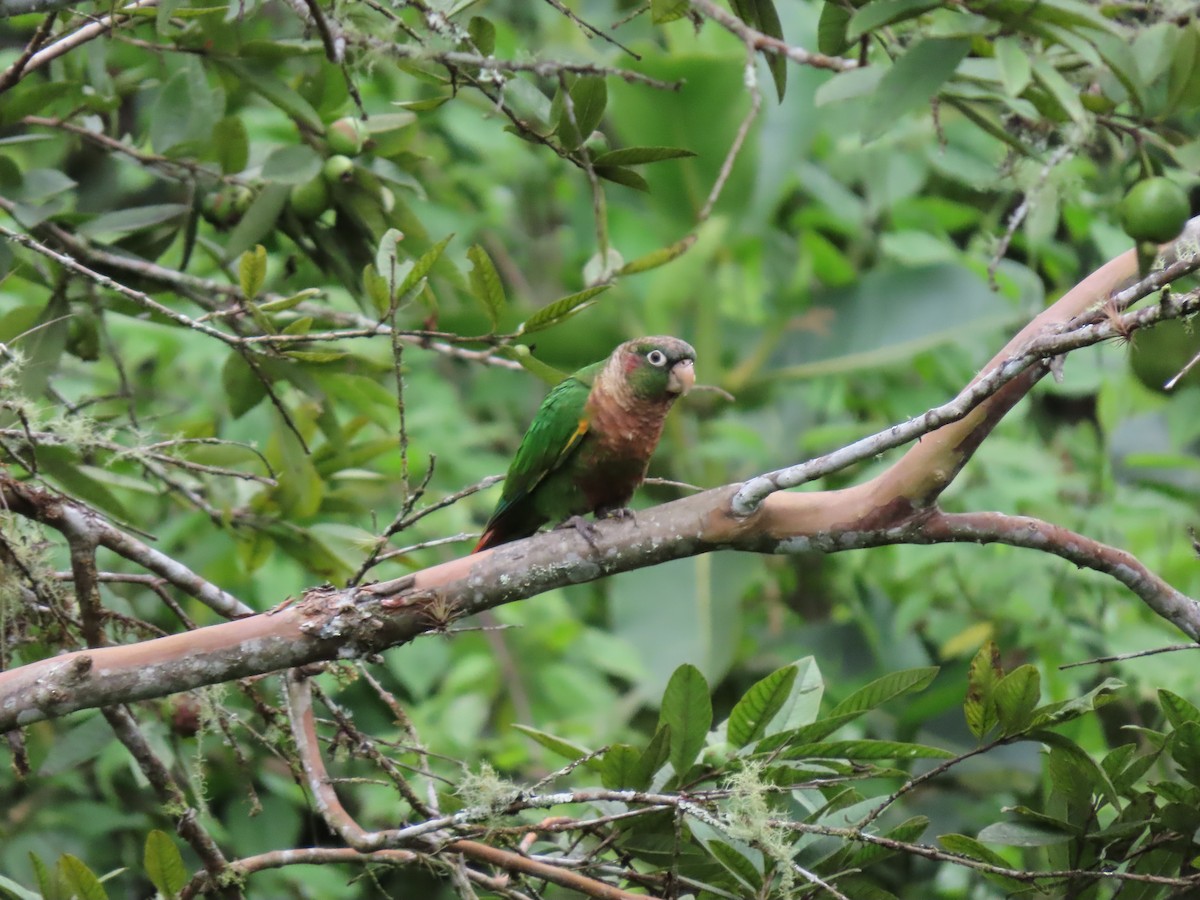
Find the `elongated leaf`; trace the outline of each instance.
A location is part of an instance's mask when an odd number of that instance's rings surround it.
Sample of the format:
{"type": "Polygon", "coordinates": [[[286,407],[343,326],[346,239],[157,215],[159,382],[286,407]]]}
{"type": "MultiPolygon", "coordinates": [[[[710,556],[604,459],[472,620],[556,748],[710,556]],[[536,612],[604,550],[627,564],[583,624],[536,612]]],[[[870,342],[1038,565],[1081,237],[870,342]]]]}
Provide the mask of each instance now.
{"type": "Polygon", "coordinates": [[[928,11],[942,6],[941,0],[874,0],[856,11],[849,21],[846,32],[846,41],[855,42],[871,31],[917,17],[928,11]]]}
{"type": "Polygon", "coordinates": [[[219,120],[213,127],[211,145],[223,174],[235,174],[244,170],[248,162],[249,154],[249,142],[247,130],[240,117],[230,116],[219,120]]]}
{"type": "Polygon", "coordinates": [[[36,853],[32,852],[28,854],[42,900],[69,900],[69,890],[62,880],[61,875],[57,870],[51,870],[36,853]]]}
{"type": "Polygon", "coordinates": [[[481,55],[487,56],[493,54],[495,47],[495,27],[491,21],[481,16],[472,16],[468,23],[468,33],[472,43],[481,55]]]}
{"type": "Polygon", "coordinates": [[[714,839],[703,843],[705,847],[714,858],[739,881],[756,893],[761,889],[763,882],[763,873],[754,862],[734,847],[720,839],[714,839]]]}
{"type": "Polygon", "coordinates": [[[832,709],[829,714],[830,718],[852,713],[858,714],[875,708],[896,697],[909,692],[924,690],[933,680],[939,671],[938,667],[922,667],[887,674],[873,681],[856,691],[832,709]]]}
{"type": "Polygon", "coordinates": [[[308,181],[320,174],[323,164],[322,158],[311,147],[301,144],[283,146],[275,151],[263,162],[262,175],[266,180],[293,185],[308,181]]]}
{"type": "Polygon", "coordinates": [[[470,275],[470,281],[473,295],[480,300],[486,311],[493,329],[497,326],[500,316],[506,305],[506,300],[502,282],[489,255],[480,245],[472,245],[467,254],[473,265],[470,275]]]}
{"type": "Polygon", "coordinates": [[[189,877],[178,848],[170,837],[162,830],[152,830],[147,836],[144,854],[144,863],[147,875],[153,884],[164,897],[169,898],[173,897],[187,884],[189,877]]]}
{"type": "Polygon", "coordinates": [[[727,734],[729,741],[739,748],[762,736],[768,724],[785,702],[797,677],[798,671],[796,665],[789,665],[773,672],[754,684],[736,704],[730,714],[727,726],[727,734]]]}
{"type": "Polygon", "coordinates": [[[260,244],[242,254],[239,263],[239,282],[244,297],[249,300],[257,296],[265,281],[267,266],[267,255],[265,247],[260,244]]]}
{"type": "MultiPolygon", "coordinates": [[[[975,839],[962,834],[947,834],[938,836],[938,841],[946,850],[1002,868],[1011,868],[1007,860],[999,854],[991,850],[975,839]]],[[[985,873],[985,877],[1012,892],[1023,892],[1029,888],[1026,883],[1007,876],[985,873]]]]}
{"type": "Polygon", "coordinates": [[[185,204],[159,204],[120,210],[100,215],[82,225],[77,229],[79,233],[91,238],[97,238],[130,233],[182,218],[191,208],[185,204]]]}
{"type": "Polygon", "coordinates": [[[569,150],[575,149],[589,137],[601,121],[607,104],[607,82],[602,76],[583,76],[576,79],[569,89],[571,109],[561,99],[556,128],[556,132],[563,147],[569,150]]]}
{"type": "MultiPolygon", "coordinates": [[[[1118,813],[1122,808],[1119,795],[1109,776],[1095,760],[1074,741],[1058,733],[1042,730],[1031,734],[1030,738],[1041,742],[1052,748],[1048,765],[1052,780],[1057,788],[1060,784],[1055,778],[1056,770],[1055,763],[1056,757],[1069,762],[1069,768],[1073,769],[1075,779],[1085,781],[1089,799],[1091,792],[1102,794],[1118,813]]],[[[1058,771],[1066,771],[1066,768],[1059,767],[1058,771]]],[[[1086,804],[1090,800],[1085,798],[1082,802],[1086,804]]],[[[1063,784],[1069,790],[1073,786],[1063,784]]]]}
{"type": "Polygon", "coordinates": [[[48,900],[43,895],[24,887],[17,882],[0,874],[0,894],[9,895],[17,900],[48,900]]]}
{"type": "Polygon", "coordinates": [[[224,261],[230,262],[255,245],[261,242],[272,230],[288,199],[290,188],[288,184],[273,183],[265,186],[259,195],[254,200],[228,238],[224,250],[224,261]]]}
{"type": "Polygon", "coordinates": [[[525,334],[535,332],[567,319],[591,305],[600,294],[609,289],[610,285],[605,284],[595,286],[559,299],[537,311],[518,327],[517,334],[525,334]]]}
{"type": "Polygon", "coordinates": [[[419,281],[427,276],[443,253],[445,249],[454,236],[450,234],[433,246],[415,261],[412,268],[397,289],[398,296],[402,296],[417,285],[419,281]]]}
{"type": "Polygon", "coordinates": [[[107,900],[107,894],[97,876],[78,858],[70,854],[64,854],[59,861],[58,867],[64,881],[70,886],[78,900],[107,900]]]}
{"type": "Polygon", "coordinates": [[[1062,723],[1086,714],[1112,701],[1117,693],[1125,687],[1125,683],[1118,679],[1109,677],[1083,696],[1072,700],[1047,705],[1035,710],[1032,725],[1037,726],[1062,723]]]}
{"type": "Polygon", "coordinates": [[[976,738],[982,738],[997,723],[994,695],[995,685],[1003,675],[1000,664],[998,647],[991,641],[987,641],[974,658],[968,670],[968,688],[964,706],[964,713],[968,727],[976,738]]]}
{"type": "Polygon", "coordinates": [[[851,44],[847,37],[848,26],[853,12],[835,0],[826,0],[822,6],[818,26],[817,44],[820,52],[832,56],[844,54],[851,44]]]}
{"type": "Polygon", "coordinates": [[[598,177],[644,192],[648,193],[650,189],[649,184],[640,174],[628,168],[613,166],[595,166],[594,171],[598,177]]]}
{"type": "Polygon", "coordinates": [[[664,725],[658,728],[646,748],[641,754],[635,774],[636,779],[635,783],[640,785],[639,789],[645,789],[651,786],[653,778],[668,760],[670,752],[670,730],[669,726],[664,725]]]}
{"type": "Polygon", "coordinates": [[[690,234],[667,247],[662,248],[630,261],[621,267],[617,274],[622,275],[634,274],[650,270],[666,264],[682,255],[695,244],[698,237],[694,234],[690,234]]]}
{"type": "Polygon", "coordinates": [[[567,374],[540,360],[531,354],[529,347],[522,345],[511,345],[500,349],[500,355],[518,362],[528,371],[550,386],[558,385],[567,375],[567,374]]]}
{"type": "Polygon", "coordinates": [[[998,722],[1002,732],[1006,736],[1017,734],[1029,726],[1032,721],[1035,708],[1040,697],[1040,675],[1036,667],[1027,664],[1019,667],[1006,675],[995,684],[994,697],[998,722]]]}
{"type": "Polygon", "coordinates": [[[860,717],[864,711],[860,711],[836,716],[828,716],[797,728],[769,735],[761,740],[755,748],[755,754],[771,753],[781,747],[792,745],[810,744],[821,741],[847,723],[860,717]]]}
{"type": "Polygon", "coordinates": [[[998,64],[1002,82],[1007,92],[1014,97],[1019,97],[1032,80],[1032,66],[1029,56],[1016,37],[1004,36],[996,39],[993,43],[995,58],[998,64]]]}
{"type": "MultiPolygon", "coordinates": [[[[884,836],[890,840],[908,843],[916,841],[924,832],[929,824],[929,819],[924,816],[916,816],[908,819],[887,832],[884,836]]],[[[867,845],[851,857],[850,866],[856,868],[861,868],[892,855],[895,851],[879,845],[867,845]]]]}
{"type": "Polygon", "coordinates": [[[313,131],[319,134],[324,134],[324,127],[320,116],[307,100],[284,82],[279,80],[262,67],[251,67],[231,58],[213,56],[212,61],[226,68],[243,84],[260,95],[292,118],[300,120],[313,131]]]}
{"type": "Polygon", "coordinates": [[[712,708],[708,684],[702,673],[692,664],[683,664],[675,670],[665,690],[660,711],[659,727],[665,725],[670,727],[670,761],[677,777],[682,778],[695,760],[712,725],[712,708]]]}
{"type": "Polygon", "coordinates": [[[865,739],[801,744],[792,746],[779,756],[786,759],[821,758],[862,760],[885,759],[910,759],[923,758],[940,759],[953,758],[955,754],[943,749],[912,743],[865,739]]]}
{"type": "Polygon", "coordinates": [[[603,785],[612,790],[630,789],[637,790],[643,789],[644,785],[638,783],[638,765],[641,755],[637,748],[627,744],[613,744],[603,755],[603,769],[601,775],[603,785]]]}
{"type": "Polygon", "coordinates": [[[983,842],[1012,846],[1031,847],[1061,844],[1074,840],[1076,836],[1071,831],[1055,829],[1029,823],[1013,822],[998,822],[987,826],[979,832],[978,839],[983,842]]]}
{"type": "Polygon", "coordinates": [[[630,147],[611,151],[599,155],[593,161],[594,165],[607,166],[624,166],[650,163],[670,159],[693,157],[697,156],[695,152],[683,148],[667,147],[630,147]]]}
{"type": "Polygon", "coordinates": [[[883,76],[872,99],[863,136],[864,140],[873,140],[894,126],[896,119],[911,112],[928,103],[953,73],[970,48],[970,41],[958,38],[925,38],[908,49],[883,76]]]}
{"type": "Polygon", "coordinates": [[[687,13],[690,3],[686,0],[651,0],[651,19],[654,24],[664,24],[681,18],[687,13]]]}
{"type": "Polygon", "coordinates": [[[1173,728],[1179,729],[1186,722],[1200,722],[1200,709],[1189,701],[1169,690],[1160,688],[1157,693],[1159,701],[1165,715],[1173,728]]]}
{"type": "Polygon", "coordinates": [[[1077,122],[1086,121],[1087,115],[1079,98],[1079,91],[1066,80],[1051,63],[1040,57],[1033,60],[1032,65],[1034,78],[1046,91],[1068,117],[1077,122]]]}
{"type": "MultiPolygon", "coordinates": [[[[591,751],[565,739],[531,727],[519,724],[512,724],[513,728],[526,735],[545,748],[570,761],[576,761],[588,755],[591,751]]],[[[594,772],[603,773],[604,765],[602,760],[593,758],[587,761],[584,766],[594,772]]]]}

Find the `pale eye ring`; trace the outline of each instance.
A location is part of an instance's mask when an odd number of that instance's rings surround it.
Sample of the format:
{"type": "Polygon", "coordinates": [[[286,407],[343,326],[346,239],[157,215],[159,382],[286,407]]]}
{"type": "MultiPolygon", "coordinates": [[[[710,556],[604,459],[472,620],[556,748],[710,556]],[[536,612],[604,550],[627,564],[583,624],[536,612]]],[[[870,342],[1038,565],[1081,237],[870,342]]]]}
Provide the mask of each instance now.
{"type": "Polygon", "coordinates": [[[649,352],[646,357],[647,361],[652,365],[656,367],[661,367],[665,365],[667,361],[666,355],[660,350],[654,349],[649,352]]]}

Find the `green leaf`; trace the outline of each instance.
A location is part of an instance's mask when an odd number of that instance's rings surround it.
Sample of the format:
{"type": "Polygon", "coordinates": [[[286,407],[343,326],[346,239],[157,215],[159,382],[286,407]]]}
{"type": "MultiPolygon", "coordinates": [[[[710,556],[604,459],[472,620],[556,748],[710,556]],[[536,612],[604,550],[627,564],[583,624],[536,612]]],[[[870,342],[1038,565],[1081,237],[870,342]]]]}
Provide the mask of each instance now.
{"type": "Polygon", "coordinates": [[[28,889],[17,882],[0,874],[0,894],[4,894],[9,895],[17,900],[52,900],[43,895],[28,889]]]}
{"type": "Polygon", "coordinates": [[[265,67],[257,66],[252,67],[232,58],[213,56],[211,60],[229,71],[240,83],[253,90],[292,118],[300,121],[316,134],[324,134],[324,127],[320,116],[307,100],[293,89],[277,78],[265,67]]]}
{"type": "Polygon", "coordinates": [[[1101,793],[1119,814],[1121,808],[1120,797],[1107,773],[1093,758],[1074,741],[1057,733],[1044,730],[1032,733],[1029,738],[1050,746],[1051,750],[1047,763],[1052,783],[1067,796],[1082,806],[1090,805],[1092,793],[1101,793]]]}
{"type": "Polygon", "coordinates": [[[398,285],[406,280],[413,267],[412,260],[399,261],[398,246],[404,239],[404,234],[398,228],[389,228],[379,240],[374,262],[375,269],[387,285],[389,296],[388,304],[383,311],[387,310],[394,299],[399,296],[398,285]]]}
{"type": "Polygon", "coordinates": [[[349,356],[349,351],[331,350],[324,351],[306,350],[285,350],[284,355],[289,359],[314,364],[325,364],[340,361],[349,356]]]}
{"type": "Polygon", "coordinates": [[[599,295],[609,289],[611,285],[601,284],[559,299],[538,310],[517,328],[517,334],[526,334],[541,330],[563,321],[580,312],[592,304],[599,295]]]}
{"type": "Polygon", "coordinates": [[[499,321],[499,317],[506,305],[505,292],[500,278],[490,257],[481,245],[475,244],[468,250],[467,255],[473,264],[470,274],[470,282],[473,296],[480,300],[486,311],[492,328],[495,329],[499,321]]]}
{"type": "Polygon", "coordinates": [[[954,758],[955,754],[946,750],[919,744],[880,740],[863,739],[801,744],[791,746],[779,757],[787,759],[818,758],[861,760],[888,759],[914,759],[919,758],[942,759],[954,758]]]}
{"type": "Polygon", "coordinates": [[[1200,722],[1192,721],[1184,721],[1171,735],[1167,746],[1171,756],[1180,767],[1181,774],[1192,784],[1200,786],[1200,722]]]}
{"type": "Polygon", "coordinates": [[[289,185],[280,183],[272,183],[266,185],[254,200],[228,238],[225,246],[223,259],[228,263],[237,258],[245,251],[262,241],[273,229],[280,213],[286,205],[290,191],[289,185]]]}
{"type": "Polygon", "coordinates": [[[674,21],[686,15],[690,5],[688,0],[651,0],[651,20],[653,24],[660,25],[674,21]]]}
{"type": "Polygon", "coordinates": [[[28,854],[42,900],[69,900],[69,890],[63,882],[61,875],[57,870],[52,871],[35,852],[31,852],[28,854]]]}
{"type": "Polygon", "coordinates": [[[520,363],[522,367],[550,386],[557,385],[568,375],[531,355],[530,348],[524,345],[510,345],[499,349],[499,354],[520,363]]]}
{"type": "Polygon", "coordinates": [[[595,166],[594,171],[598,177],[647,193],[650,191],[649,183],[638,173],[628,168],[609,166],[595,166]]]}
{"type": "Polygon", "coordinates": [[[602,153],[593,159],[593,164],[599,166],[624,166],[650,163],[670,159],[693,157],[697,156],[695,152],[684,148],[668,147],[629,147],[602,153]]]}
{"type": "Polygon", "coordinates": [[[472,16],[468,23],[468,32],[471,42],[481,55],[488,56],[494,54],[495,44],[495,28],[491,21],[480,16],[472,16]]]}
{"type": "Polygon", "coordinates": [[[257,296],[265,282],[267,267],[267,255],[265,247],[260,244],[242,254],[239,263],[239,282],[244,297],[249,300],[257,296]]]}
{"type": "Polygon", "coordinates": [[[323,161],[319,154],[307,145],[299,144],[282,147],[276,150],[267,157],[262,168],[262,177],[269,181],[292,185],[304,183],[316,177],[322,172],[323,161]]]}
{"type": "Polygon", "coordinates": [[[964,713],[968,727],[976,738],[980,739],[997,724],[997,719],[994,696],[995,684],[1003,677],[998,648],[994,642],[988,640],[974,658],[968,670],[968,688],[964,706],[964,713]]]}
{"type": "Polygon", "coordinates": [[[188,882],[189,875],[177,846],[167,834],[160,830],[152,830],[147,836],[144,854],[144,863],[147,875],[151,882],[164,897],[171,898],[178,894],[188,882]]]}
{"type": "Polygon", "coordinates": [[[1032,65],[1034,78],[1040,86],[1044,88],[1065,114],[1079,124],[1087,120],[1087,114],[1079,98],[1079,91],[1064,78],[1053,65],[1042,57],[1033,58],[1032,65]]]}
{"type": "Polygon", "coordinates": [[[695,760],[711,727],[713,714],[708,684],[702,673],[694,665],[684,663],[675,670],[664,692],[660,712],[659,727],[668,726],[670,730],[670,761],[677,777],[682,778],[695,760]]]}
{"type": "Polygon", "coordinates": [[[213,127],[211,143],[223,174],[235,174],[243,171],[248,163],[249,155],[249,139],[245,125],[240,117],[230,116],[219,120],[213,127]]]}
{"type": "MultiPolygon", "coordinates": [[[[1013,868],[1004,857],[988,848],[975,839],[962,834],[946,834],[938,837],[938,841],[946,850],[1005,869],[1013,868]]],[[[1029,888],[1026,883],[1008,876],[989,873],[983,873],[984,877],[1011,892],[1023,893],[1029,888]]]]}
{"type": "Polygon", "coordinates": [[[1018,38],[1011,36],[1002,36],[993,40],[993,48],[1004,88],[1012,97],[1019,97],[1032,80],[1032,65],[1029,57],[1018,38]]]}
{"type": "Polygon", "coordinates": [[[1123,681],[1109,677],[1083,696],[1072,700],[1047,705],[1035,710],[1032,725],[1037,726],[1062,723],[1089,713],[1115,699],[1115,694],[1126,686],[1123,681]]]}
{"type": "Polygon", "coordinates": [[[182,218],[191,208],[185,204],[157,204],[146,206],[119,210],[99,215],[78,227],[76,232],[92,239],[108,238],[138,231],[182,218]]]}
{"type": "Polygon", "coordinates": [[[626,263],[618,270],[617,275],[632,275],[659,267],[681,256],[696,243],[697,236],[693,233],[666,247],[660,248],[626,263]]]}
{"type": "Polygon", "coordinates": [[[668,760],[670,752],[670,726],[663,725],[657,729],[654,735],[644,751],[640,755],[635,773],[634,784],[638,786],[639,790],[649,789],[654,777],[668,760]]]}
{"type": "Polygon", "coordinates": [[[787,700],[798,673],[796,665],[789,665],[773,672],[754,684],[734,706],[728,719],[727,734],[729,741],[737,747],[742,747],[762,736],[767,725],[787,700]]]}
{"type": "MultiPolygon", "coordinates": [[[[916,841],[924,832],[929,824],[929,819],[924,816],[914,816],[901,823],[887,832],[884,837],[894,841],[909,843],[916,841]]],[[[882,846],[868,844],[852,856],[848,867],[861,868],[879,861],[895,853],[892,849],[882,846]]]]}
{"type": "MultiPolygon", "coordinates": [[[[573,762],[589,755],[590,751],[565,739],[531,727],[513,723],[512,727],[563,758],[573,762]]],[[[593,758],[582,764],[590,770],[602,774],[605,768],[603,760],[593,758]]]]}
{"type": "Polygon", "coordinates": [[[848,26],[853,12],[837,0],[825,0],[820,13],[817,38],[818,50],[822,53],[833,56],[838,56],[846,52],[852,43],[847,39],[848,26]]]}
{"type": "Polygon", "coordinates": [[[185,71],[177,71],[160,89],[152,107],[149,134],[151,146],[157,154],[164,154],[189,139],[192,120],[190,73],[185,71]]]}
{"type": "Polygon", "coordinates": [[[1166,689],[1160,688],[1157,693],[1160,704],[1167,719],[1173,728],[1177,729],[1187,722],[1200,722],[1200,709],[1184,698],[1166,689]]]}
{"type": "Polygon", "coordinates": [[[577,77],[568,89],[571,102],[571,110],[563,101],[557,121],[556,132],[564,149],[573,150],[585,142],[599,124],[603,116],[607,103],[607,84],[604,76],[588,76],[577,77]]]}
{"type": "Polygon", "coordinates": [[[1019,667],[1006,675],[996,683],[994,690],[994,698],[999,726],[1004,736],[1010,736],[1026,729],[1032,721],[1034,712],[1040,697],[1040,674],[1034,666],[1027,664],[1019,667]]]}
{"type": "Polygon", "coordinates": [[[380,275],[373,264],[369,263],[364,268],[362,274],[363,291],[378,314],[382,316],[389,312],[391,305],[391,296],[387,280],[380,275]]]}
{"type": "Polygon", "coordinates": [[[74,892],[77,900],[107,900],[107,895],[98,877],[81,860],[70,854],[63,854],[59,861],[58,866],[61,877],[74,892]]]}
{"type": "Polygon", "coordinates": [[[863,135],[865,141],[873,140],[895,125],[897,119],[927,104],[951,76],[970,48],[970,41],[958,38],[925,38],[906,51],[883,76],[871,100],[863,135]]]}
{"type": "Polygon", "coordinates": [[[765,754],[784,746],[816,743],[822,740],[849,722],[858,718],[864,713],[860,711],[836,716],[828,716],[796,728],[771,734],[764,738],[756,745],[755,754],[765,754]]]}
{"type": "Polygon", "coordinates": [[[717,862],[732,874],[735,878],[753,891],[757,892],[762,888],[764,874],[761,870],[761,863],[756,866],[754,862],[733,846],[717,838],[703,843],[705,847],[717,862]]]}
{"type": "Polygon", "coordinates": [[[846,32],[846,41],[855,42],[873,30],[914,18],[943,5],[939,0],[874,0],[856,11],[850,19],[846,32]]]}
{"type": "Polygon", "coordinates": [[[230,413],[234,419],[240,418],[260,403],[268,395],[267,388],[260,376],[253,370],[240,353],[234,351],[229,354],[222,368],[221,379],[230,413]]]}
{"type": "Polygon", "coordinates": [[[402,297],[428,275],[454,236],[450,233],[415,261],[412,268],[397,289],[397,294],[402,297]]]}
{"type": "Polygon", "coordinates": [[[614,744],[608,748],[603,757],[603,768],[601,775],[603,785],[612,790],[630,789],[635,790],[644,790],[645,784],[637,784],[641,753],[634,747],[628,744],[614,744]]]}
{"type": "Polygon", "coordinates": [[[939,667],[922,667],[887,674],[871,682],[853,693],[830,711],[829,718],[852,713],[861,714],[906,693],[924,690],[933,680],[939,671],[939,667]]]}
{"type": "Polygon", "coordinates": [[[1028,847],[1047,846],[1064,843],[1074,840],[1076,835],[1069,831],[1055,829],[1029,823],[1015,822],[998,822],[987,826],[978,833],[978,839],[983,842],[1012,846],[1028,847]]]}

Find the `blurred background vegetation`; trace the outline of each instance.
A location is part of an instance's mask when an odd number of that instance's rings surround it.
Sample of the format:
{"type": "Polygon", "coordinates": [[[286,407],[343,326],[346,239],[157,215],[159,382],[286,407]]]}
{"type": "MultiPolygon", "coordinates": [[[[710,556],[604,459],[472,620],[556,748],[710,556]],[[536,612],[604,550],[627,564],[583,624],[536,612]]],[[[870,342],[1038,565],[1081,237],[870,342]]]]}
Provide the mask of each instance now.
{"type": "MultiPolygon", "coordinates": [[[[356,574],[387,523],[504,471],[552,376],[604,357],[621,339],[670,332],[697,346],[699,380],[731,393],[695,392],[673,412],[650,475],[708,488],[811,457],[924,411],[954,395],[1017,327],[1104,261],[1132,246],[1116,213],[1129,186],[1160,175],[1195,198],[1200,166],[1200,27],[1193,2],[790,2],[734,1],[731,11],[760,31],[849,62],[831,69],[748,55],[743,39],[688,3],[569,2],[571,11],[610,40],[545,2],[303,3],[161,0],[121,13],[110,35],[78,42],[42,64],[22,51],[44,26],[45,48],[115,10],[93,3],[0,19],[0,67],[17,67],[0,100],[0,411],[0,459],[12,475],[39,479],[156,538],[155,546],[257,609],[356,574]],[[119,293],[17,240],[23,234],[135,292],[119,293]],[[198,471],[195,463],[272,479],[273,483],[198,471]]],[[[827,557],[713,554],[617,576],[496,610],[507,630],[427,637],[387,653],[376,668],[448,775],[485,762],[509,779],[534,779],[562,762],[512,725],[521,723],[589,747],[648,740],[671,672],[690,662],[708,679],[718,720],[758,678],[809,655],[830,706],[888,671],[940,665],[930,688],[856,722],[851,737],[922,741],[960,753],[976,745],[961,713],[969,662],[989,639],[1007,667],[1037,666],[1044,703],[1076,699],[1111,675],[1127,684],[1102,711],[1062,727],[1094,759],[1164,723],[1156,691],[1197,699],[1190,655],[1169,654],[1063,670],[1060,665],[1177,643],[1180,635],[1114,582],[1051,557],[1006,547],[900,546],[827,557]]],[[[1035,515],[1131,551],[1183,592],[1200,597],[1200,568],[1186,529],[1198,523],[1200,421],[1195,377],[1167,394],[1161,387],[1199,347],[1190,326],[1170,322],[1123,345],[1083,350],[998,427],[945,498],[947,508],[1035,515]]],[[[0,770],[0,873],[33,890],[32,851],[49,865],[70,852],[99,872],[131,867],[106,885],[112,896],[146,896],[141,852],[150,829],[171,827],[122,747],[94,713],[27,728],[30,775],[0,770]]],[[[142,724],[230,856],[318,842],[328,837],[273,745],[283,738],[236,689],[144,704],[142,724]]],[[[1014,805],[1050,810],[1053,790],[1036,742],[993,751],[914,795],[905,812],[931,818],[930,834],[977,834],[1014,805]]],[[[346,885],[359,869],[292,867],[253,876],[251,896],[451,896],[451,888],[413,868],[346,885]]],[[[459,541],[390,555],[365,576],[386,579],[465,552],[496,497],[492,488],[420,518],[391,538],[389,550],[463,534],[459,541]]],[[[25,607],[10,567],[0,605],[0,665],[11,668],[80,644],[69,618],[25,607]]],[[[880,868],[869,889],[912,898],[1004,895],[967,871],[901,855],[880,868]]],[[[115,640],[141,639],[182,625],[142,584],[105,585],[115,640]]],[[[57,597],[66,553],[48,533],[0,512],[4,541],[57,597]]],[[[359,680],[322,678],[370,735],[405,740],[359,680]]],[[[397,800],[389,789],[362,787],[355,811],[365,823],[397,824],[397,800]]],[[[855,483],[890,463],[890,456],[833,475],[818,487],[855,483]]],[[[997,846],[1011,864],[1036,866],[1053,849],[997,846]]],[[[680,485],[651,484],[638,505],[680,497],[680,485]]],[[[192,599],[178,601],[199,626],[217,619],[192,599]]],[[[1172,872],[1190,859],[1188,831],[1172,872]]]]}

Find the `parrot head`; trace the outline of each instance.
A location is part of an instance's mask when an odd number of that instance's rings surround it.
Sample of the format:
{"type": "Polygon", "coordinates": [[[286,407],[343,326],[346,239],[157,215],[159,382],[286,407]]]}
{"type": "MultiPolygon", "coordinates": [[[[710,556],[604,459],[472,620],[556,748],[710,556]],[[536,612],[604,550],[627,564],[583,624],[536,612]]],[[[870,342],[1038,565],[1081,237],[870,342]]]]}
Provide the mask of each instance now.
{"type": "Polygon", "coordinates": [[[616,348],[613,354],[634,394],[643,399],[674,399],[690,390],[695,381],[694,365],[695,351],[691,345],[677,338],[666,336],[652,336],[627,341],[616,348]]]}

